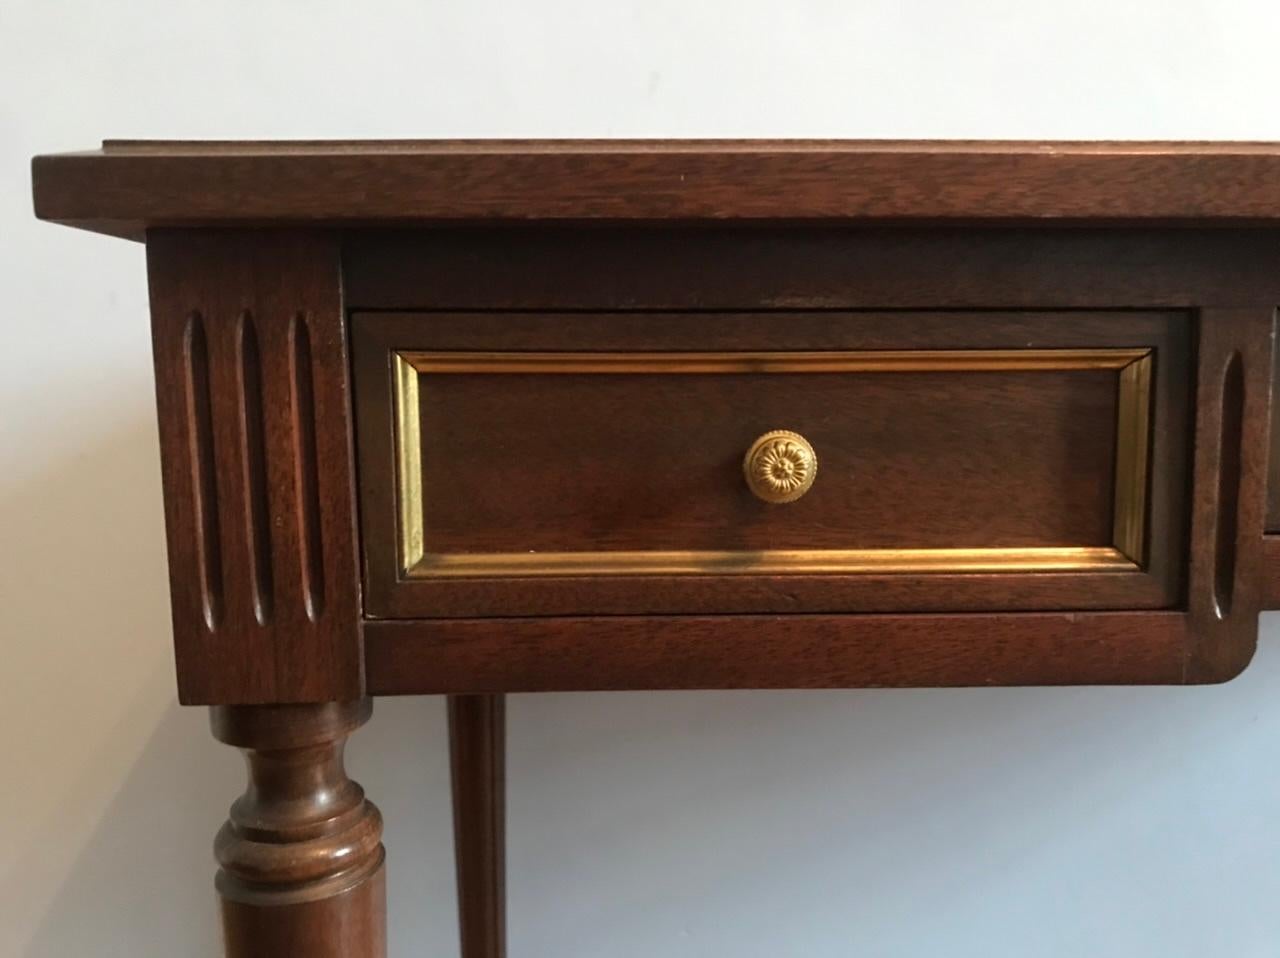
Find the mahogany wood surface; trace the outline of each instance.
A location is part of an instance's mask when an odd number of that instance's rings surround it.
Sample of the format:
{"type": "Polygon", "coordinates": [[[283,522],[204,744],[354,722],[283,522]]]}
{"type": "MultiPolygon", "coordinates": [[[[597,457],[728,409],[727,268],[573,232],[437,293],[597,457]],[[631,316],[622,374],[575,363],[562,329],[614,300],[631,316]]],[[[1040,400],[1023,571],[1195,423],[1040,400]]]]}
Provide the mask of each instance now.
{"type": "Polygon", "coordinates": [[[320,701],[356,697],[363,692],[356,554],[355,493],[345,325],[341,306],[338,249],[333,235],[164,231],[151,234],[148,249],[156,386],[179,694],[185,705],[320,701]]]}
{"type": "MultiPolygon", "coordinates": [[[[344,294],[350,309],[546,310],[859,309],[1193,309],[1205,306],[1254,306],[1280,302],[1280,231],[1269,229],[1054,228],[981,229],[853,226],[797,227],[763,224],[749,228],[709,225],[691,229],[657,225],[648,228],[535,226],[482,229],[474,227],[354,231],[343,238],[344,294]],[[476,279],[486,265],[485,282],[476,279]]],[[[952,333],[960,341],[965,330],[959,326],[952,333]]]]}
{"type": "Polygon", "coordinates": [[[1116,376],[1115,370],[1056,370],[974,374],[945,370],[884,375],[846,374],[495,374],[425,375],[420,406],[426,550],[441,553],[616,551],[631,549],[787,549],[1105,546],[1111,543],[1111,473],[1115,466],[1116,376]],[[768,508],[742,481],[742,457],[754,439],[777,425],[795,429],[819,450],[819,483],[791,508],[768,508]]]}
{"type": "Polygon", "coordinates": [[[1262,530],[1265,526],[1267,466],[1275,308],[1271,306],[1248,309],[1212,309],[1203,311],[1199,347],[1188,588],[1188,617],[1196,638],[1191,647],[1191,672],[1222,681],[1239,673],[1253,656],[1263,595],[1262,530]]]}
{"type": "Polygon", "coordinates": [[[748,616],[629,616],[385,621],[368,624],[366,635],[369,689],[375,695],[457,692],[742,688],[937,687],[946,686],[1109,684],[1176,684],[1222,678],[1189,672],[1189,645],[1194,639],[1184,613],[1161,612],[748,616]]]}
{"type": "Polygon", "coordinates": [[[450,221],[607,220],[948,220],[1014,222],[1057,220],[1151,221],[1184,223],[1280,221],[1280,146],[1264,143],[830,141],[481,141],[417,142],[241,142],[107,141],[100,150],[38,157],[33,162],[36,210],[41,218],[138,238],[149,226],[194,226],[405,223],[450,221]]]}
{"type": "Polygon", "coordinates": [[[504,958],[506,951],[505,857],[505,698],[500,695],[461,695],[448,697],[448,712],[455,837],[455,856],[462,958],[504,958]]]}
{"type": "MultiPolygon", "coordinates": [[[[1189,322],[1182,313],[787,312],[760,313],[358,313],[353,316],[368,615],[379,617],[582,614],[1169,607],[1178,597],[1183,517],[1189,322]],[[399,350],[511,350],[509,358],[571,348],[586,358],[599,351],[699,350],[731,357],[745,350],[949,350],[961,346],[998,350],[1144,347],[1157,350],[1160,373],[1155,386],[1149,559],[1143,572],[845,575],[728,574],[402,580],[397,571],[397,521],[393,474],[396,449],[389,356],[399,350]]],[[[430,552],[459,552],[710,548],[750,557],[762,549],[1106,545],[1111,542],[1117,385],[1116,370],[1004,372],[688,375],[430,375],[420,377],[425,545],[430,552]],[[756,436],[773,428],[795,428],[817,443],[821,476],[809,496],[783,508],[754,499],[741,479],[742,454],[756,436]]]]}
{"type": "Polygon", "coordinates": [[[227,958],[386,958],[384,856],[381,815],[347,776],[342,763],[345,738],[369,718],[370,699],[320,705],[220,706],[210,712],[215,737],[244,751],[249,771],[249,787],[234,804],[214,846],[220,866],[217,883],[221,904],[227,958]]]}
{"type": "Polygon", "coordinates": [[[1263,558],[1263,574],[1261,602],[1264,609],[1280,609],[1280,535],[1266,535],[1263,540],[1262,548],[1263,558]]]}
{"type": "Polygon", "coordinates": [[[1116,370],[918,371],[880,375],[861,373],[516,374],[422,375],[420,383],[425,548],[432,553],[697,550],[958,548],[1110,545],[1117,413],[1116,370]],[[757,436],[784,425],[802,434],[820,453],[813,490],[787,508],[769,508],[743,482],[742,457],[757,436]]]}

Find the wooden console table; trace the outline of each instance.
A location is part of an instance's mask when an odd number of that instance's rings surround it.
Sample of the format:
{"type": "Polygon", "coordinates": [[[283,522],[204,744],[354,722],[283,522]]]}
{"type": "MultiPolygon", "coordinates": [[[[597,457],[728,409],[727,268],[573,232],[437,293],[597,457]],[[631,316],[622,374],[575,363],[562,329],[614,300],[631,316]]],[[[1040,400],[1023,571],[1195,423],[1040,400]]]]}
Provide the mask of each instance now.
{"type": "Polygon", "coordinates": [[[39,157],[33,165],[37,216],[147,243],[178,690],[182,703],[212,706],[213,734],[247,754],[250,783],[215,842],[227,955],[368,958],[386,953],[380,814],[342,770],[344,740],[370,716],[370,696],[439,693],[449,698],[463,956],[503,954],[503,693],[544,690],[1186,683],[1226,681],[1250,661],[1260,610],[1280,600],[1280,456],[1269,465],[1273,333],[1280,296],[1280,145],[812,142],[479,142],[345,143],[110,142],[93,152],[39,157]]]}

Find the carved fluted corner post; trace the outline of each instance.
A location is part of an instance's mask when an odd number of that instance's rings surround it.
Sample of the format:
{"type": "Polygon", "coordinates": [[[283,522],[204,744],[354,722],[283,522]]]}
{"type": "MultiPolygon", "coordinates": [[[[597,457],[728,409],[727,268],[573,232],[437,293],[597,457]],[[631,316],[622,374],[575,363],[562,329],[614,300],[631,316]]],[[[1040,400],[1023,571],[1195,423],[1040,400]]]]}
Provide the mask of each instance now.
{"type": "Polygon", "coordinates": [[[231,807],[230,817],[217,836],[215,850],[221,869],[217,875],[227,958],[384,958],[386,953],[384,856],[381,816],[359,785],[347,777],[342,760],[346,737],[369,718],[372,703],[365,699],[347,703],[216,707],[211,710],[212,731],[220,741],[244,750],[250,779],[247,790],[231,807]]]}
{"type": "Polygon", "coordinates": [[[159,430],[179,699],[189,705],[300,703],[352,700],[364,694],[351,409],[338,237],[331,234],[282,231],[152,230],[147,239],[159,430]]]}

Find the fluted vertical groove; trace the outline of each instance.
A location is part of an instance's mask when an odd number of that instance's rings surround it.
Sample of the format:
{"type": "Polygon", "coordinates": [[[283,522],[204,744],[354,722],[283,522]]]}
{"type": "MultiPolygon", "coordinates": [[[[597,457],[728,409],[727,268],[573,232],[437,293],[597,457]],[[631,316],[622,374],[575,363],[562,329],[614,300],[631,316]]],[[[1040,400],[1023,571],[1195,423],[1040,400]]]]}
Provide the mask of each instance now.
{"type": "Polygon", "coordinates": [[[1242,356],[1238,350],[1233,352],[1226,363],[1222,384],[1217,505],[1214,569],[1214,599],[1218,615],[1225,618],[1230,612],[1233,599],[1238,531],[1239,491],[1241,473],[1242,433],[1245,397],[1242,356]]]}
{"type": "Polygon", "coordinates": [[[295,478],[299,510],[302,588],[306,613],[313,622],[323,614],[325,599],[323,540],[321,534],[321,520],[312,355],[307,319],[304,314],[296,314],[291,325],[294,431],[298,451],[295,478]]]}
{"type": "Polygon", "coordinates": [[[208,344],[203,316],[198,312],[188,314],[183,337],[187,423],[192,496],[196,517],[196,548],[203,619],[208,630],[215,632],[222,618],[223,600],[222,550],[214,452],[212,409],[208,344]]]}
{"type": "Polygon", "coordinates": [[[240,393],[240,432],[243,444],[242,456],[246,501],[245,517],[252,613],[258,623],[264,625],[271,620],[274,602],[274,581],[270,535],[270,517],[265,440],[261,357],[257,332],[252,313],[244,311],[237,318],[236,339],[240,393]]]}

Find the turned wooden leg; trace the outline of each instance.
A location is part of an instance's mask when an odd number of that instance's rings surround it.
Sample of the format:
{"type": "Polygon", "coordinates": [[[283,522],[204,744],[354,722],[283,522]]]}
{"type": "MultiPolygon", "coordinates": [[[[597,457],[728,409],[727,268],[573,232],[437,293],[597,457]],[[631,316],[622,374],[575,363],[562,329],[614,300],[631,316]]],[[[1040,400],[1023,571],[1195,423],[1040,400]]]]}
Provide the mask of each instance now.
{"type": "Polygon", "coordinates": [[[214,707],[211,711],[212,731],[219,740],[244,750],[250,778],[246,792],[232,804],[229,819],[217,836],[214,850],[221,866],[216,883],[221,900],[227,958],[385,958],[385,886],[381,815],[356,783],[347,778],[342,761],[346,737],[369,718],[372,703],[367,699],[354,702],[300,705],[214,707]]]}
{"type": "Polygon", "coordinates": [[[448,704],[460,934],[462,958],[502,958],[505,954],[505,718],[504,697],[500,695],[450,696],[448,704]]]}

